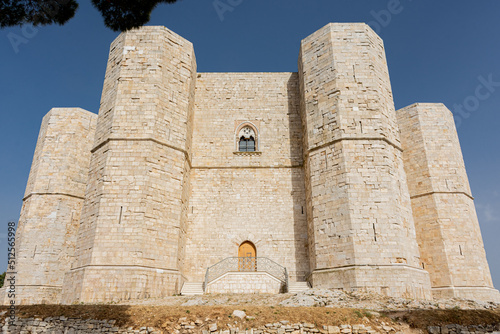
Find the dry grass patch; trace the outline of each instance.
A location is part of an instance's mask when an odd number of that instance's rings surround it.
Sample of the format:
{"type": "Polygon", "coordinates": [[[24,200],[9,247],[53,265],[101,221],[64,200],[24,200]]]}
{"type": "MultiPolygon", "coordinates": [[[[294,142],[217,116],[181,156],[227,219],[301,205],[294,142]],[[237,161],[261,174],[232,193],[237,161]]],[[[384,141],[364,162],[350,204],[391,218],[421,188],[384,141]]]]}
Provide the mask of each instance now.
{"type": "MultiPolygon", "coordinates": [[[[185,322],[203,321],[205,325],[216,322],[219,328],[228,328],[228,324],[242,328],[253,328],[285,320],[291,323],[307,322],[320,326],[327,325],[358,324],[375,325],[376,321],[367,310],[341,308],[301,307],[257,306],[242,305],[238,307],[234,306],[142,306],[107,305],[33,305],[31,306],[17,306],[17,315],[24,318],[31,317],[43,318],[64,316],[68,318],[73,318],[103,320],[116,320],[116,325],[122,327],[132,326],[137,327],[147,326],[166,329],[172,328],[178,324],[180,318],[186,318],[185,322]],[[243,310],[251,319],[242,319],[232,316],[233,310],[243,310]]],[[[387,317],[386,321],[391,321],[387,317]]]]}
{"type": "MultiPolygon", "coordinates": [[[[38,318],[57,317],[63,316],[70,318],[105,320],[116,320],[116,326],[123,327],[154,327],[168,331],[176,327],[182,318],[188,323],[199,321],[198,329],[207,328],[210,323],[217,323],[219,329],[227,329],[229,325],[243,329],[259,327],[269,323],[274,323],[284,320],[294,323],[307,322],[317,326],[330,325],[337,326],[343,324],[363,324],[377,329],[383,322],[397,328],[398,323],[405,323],[414,328],[425,329],[429,326],[452,324],[469,325],[492,325],[500,323],[500,310],[415,310],[388,312],[378,317],[373,316],[369,310],[346,308],[310,307],[252,306],[248,305],[230,306],[137,306],[115,305],[32,305],[32,306],[17,306],[17,315],[23,318],[34,317],[38,318]],[[251,319],[242,319],[232,316],[233,310],[243,310],[251,319]]],[[[3,311],[7,309],[4,305],[0,310],[3,311]]]]}
{"type": "Polygon", "coordinates": [[[449,309],[447,310],[415,310],[392,312],[387,314],[389,317],[397,321],[402,321],[410,325],[411,327],[425,329],[429,326],[439,326],[451,324],[456,324],[464,326],[475,325],[495,325],[500,323],[500,309],[490,310],[471,310],[449,309]]]}

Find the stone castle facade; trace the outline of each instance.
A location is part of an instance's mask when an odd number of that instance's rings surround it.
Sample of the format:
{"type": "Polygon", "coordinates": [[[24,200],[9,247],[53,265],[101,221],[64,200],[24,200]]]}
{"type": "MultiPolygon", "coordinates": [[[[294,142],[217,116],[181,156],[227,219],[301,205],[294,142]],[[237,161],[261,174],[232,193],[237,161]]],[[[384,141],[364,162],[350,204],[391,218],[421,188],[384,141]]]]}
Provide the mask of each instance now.
{"type": "Polygon", "coordinates": [[[185,282],[204,282],[205,292],[260,291],[284,288],[271,270],[260,270],[261,257],[286,268],[286,284],[308,281],[315,288],[364,289],[388,295],[418,298],[453,297],[500,301],[500,295],[493,286],[452,113],[443,104],[417,104],[395,111],[383,42],[366,24],[358,23],[329,24],[302,41],[297,73],[197,73],[193,44],[163,27],[145,27],[121,34],[111,45],[99,115],[77,108],[54,108],[44,117],[36,147],[17,232],[17,296],[19,303],[101,302],[165,296],[180,292],[185,282]],[[209,290],[207,268],[229,257],[238,257],[235,276],[219,277],[209,290]],[[250,270],[243,270],[242,259],[251,259],[250,270]]]}

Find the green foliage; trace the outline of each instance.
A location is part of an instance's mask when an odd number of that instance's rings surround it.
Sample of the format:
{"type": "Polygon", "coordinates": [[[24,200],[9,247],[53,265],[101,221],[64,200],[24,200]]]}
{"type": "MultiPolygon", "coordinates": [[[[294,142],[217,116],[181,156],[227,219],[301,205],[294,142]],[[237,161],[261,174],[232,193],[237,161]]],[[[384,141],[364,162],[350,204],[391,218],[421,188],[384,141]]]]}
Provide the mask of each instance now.
{"type": "Polygon", "coordinates": [[[51,0],[47,1],[37,0],[0,0],[0,27],[15,26],[30,23],[36,26],[40,25],[59,24],[64,24],[75,15],[78,4],[75,0],[51,0]]]}
{"type": "Polygon", "coordinates": [[[6,275],[6,272],[3,272],[0,276],[0,288],[3,287],[6,275]]]}
{"type": "Polygon", "coordinates": [[[365,317],[369,319],[373,318],[373,314],[370,311],[366,310],[354,310],[353,312],[358,318],[362,318],[365,317]]]}
{"type": "MultiPolygon", "coordinates": [[[[73,17],[78,7],[76,0],[0,0],[0,27],[6,27],[27,24],[33,24],[34,26],[54,24],[58,24],[63,25],[73,17]]],[[[101,12],[106,26],[115,31],[124,31],[141,26],[149,22],[152,10],[160,3],[174,3],[179,0],[92,0],[93,5],[101,12]]]]}
{"type": "Polygon", "coordinates": [[[115,31],[124,31],[141,26],[149,22],[152,10],[160,3],[174,3],[178,0],[140,0],[142,1],[134,0],[92,0],[93,5],[100,11],[104,19],[104,22],[106,26],[115,31]]]}
{"type": "Polygon", "coordinates": [[[367,310],[363,310],[363,313],[366,318],[371,319],[373,318],[373,314],[369,311],[367,310]]]}

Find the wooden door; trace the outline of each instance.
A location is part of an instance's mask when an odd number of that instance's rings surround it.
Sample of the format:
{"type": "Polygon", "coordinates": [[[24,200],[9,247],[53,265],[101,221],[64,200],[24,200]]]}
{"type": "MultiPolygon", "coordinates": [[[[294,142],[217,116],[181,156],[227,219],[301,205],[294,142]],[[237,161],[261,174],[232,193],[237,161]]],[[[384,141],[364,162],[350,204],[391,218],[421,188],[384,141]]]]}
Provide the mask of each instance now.
{"type": "Polygon", "coordinates": [[[245,241],[239,246],[238,255],[239,259],[238,264],[238,271],[256,271],[256,249],[254,245],[249,241],[245,241]]]}

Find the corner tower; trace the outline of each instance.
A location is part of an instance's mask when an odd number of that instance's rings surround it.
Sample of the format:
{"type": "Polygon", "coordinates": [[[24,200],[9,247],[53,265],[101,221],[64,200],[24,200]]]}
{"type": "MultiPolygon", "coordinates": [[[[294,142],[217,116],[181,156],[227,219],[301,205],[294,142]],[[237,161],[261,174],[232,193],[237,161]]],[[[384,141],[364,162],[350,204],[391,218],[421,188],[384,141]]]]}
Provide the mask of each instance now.
{"type": "Polygon", "coordinates": [[[417,298],[430,298],[429,274],[421,267],[404,168],[397,124],[383,42],[366,24],[358,23],[351,24],[342,23],[327,25],[302,41],[299,60],[299,68],[304,146],[310,264],[312,273],[310,279],[315,287],[341,288],[346,290],[365,289],[393,296],[405,296],[417,298]]]}
{"type": "Polygon", "coordinates": [[[17,278],[16,283],[16,303],[27,304],[60,303],[64,273],[69,270],[73,260],[78,227],[84,198],[90,159],[90,153],[96,125],[97,115],[79,108],[53,108],[44,116],[37,142],[17,230],[16,243],[17,278]]]}
{"type": "Polygon", "coordinates": [[[192,44],[164,27],[144,27],[123,33],[112,43],[106,72],[85,200],[78,237],[75,262],[70,272],[66,274],[63,291],[63,303],[71,303],[76,301],[95,302],[166,296],[179,291],[183,281],[183,269],[186,215],[189,186],[191,139],[196,67],[195,57],[192,44]]]}
{"type": "Polygon", "coordinates": [[[500,302],[500,293],[494,289],[484,249],[483,243],[458,137],[452,114],[443,104],[424,104],[418,103],[397,111],[404,154],[404,159],[417,235],[424,267],[430,274],[433,296],[439,298],[450,298],[454,297],[500,302]]]}

